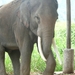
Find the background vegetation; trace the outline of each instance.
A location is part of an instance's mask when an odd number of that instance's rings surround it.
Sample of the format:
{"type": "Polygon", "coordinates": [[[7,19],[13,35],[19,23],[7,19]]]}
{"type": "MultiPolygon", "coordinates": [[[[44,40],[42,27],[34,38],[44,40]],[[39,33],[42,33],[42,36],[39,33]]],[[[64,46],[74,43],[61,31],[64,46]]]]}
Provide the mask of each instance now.
{"type": "MultiPolygon", "coordinates": [[[[56,23],[56,27],[55,27],[55,40],[56,40],[56,43],[59,51],[60,53],[60,56],[62,61],[63,60],[63,52],[66,49],[66,23],[65,22],[58,22],[56,23]]],[[[46,65],[45,65],[45,62],[41,58],[38,52],[37,47],[36,47],[36,44],[34,45],[34,49],[32,54],[31,70],[32,72],[43,72],[44,69],[44,70],[46,65]]],[[[11,62],[9,57],[6,52],[6,56],[5,55],[6,59],[5,59],[6,69],[8,73],[12,73],[12,65],[11,65],[11,62]]],[[[72,23],[72,25],[71,25],[72,27],[71,27],[72,29],[71,29],[71,38],[72,40],[71,40],[72,48],[75,49],[75,24],[72,23]]],[[[62,67],[64,66],[59,64],[59,62],[58,60],[57,57],[53,49],[54,56],[57,63],[57,66],[56,66],[56,71],[62,71],[62,67]]],[[[75,61],[74,61],[74,67],[75,67],[75,61]]],[[[74,58],[75,59],[75,57],[74,58]]],[[[63,61],[62,62],[63,63],[63,61]]],[[[74,69],[75,69],[75,68],[74,69]]]]}

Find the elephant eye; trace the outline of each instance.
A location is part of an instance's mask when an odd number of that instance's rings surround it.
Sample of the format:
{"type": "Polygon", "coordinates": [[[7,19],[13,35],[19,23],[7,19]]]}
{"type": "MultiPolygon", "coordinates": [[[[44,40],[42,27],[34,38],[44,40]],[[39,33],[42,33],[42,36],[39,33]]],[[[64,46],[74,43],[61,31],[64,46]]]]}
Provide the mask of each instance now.
{"type": "Polygon", "coordinates": [[[37,16],[34,17],[36,22],[39,24],[40,22],[40,18],[37,16]]]}

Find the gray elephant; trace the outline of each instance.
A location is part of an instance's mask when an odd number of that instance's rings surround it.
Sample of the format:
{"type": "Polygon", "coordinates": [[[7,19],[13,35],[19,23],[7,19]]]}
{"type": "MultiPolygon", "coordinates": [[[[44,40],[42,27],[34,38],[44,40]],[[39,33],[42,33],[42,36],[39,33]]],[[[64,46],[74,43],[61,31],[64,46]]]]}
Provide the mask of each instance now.
{"type": "Polygon", "coordinates": [[[54,37],[54,33],[55,23],[58,17],[57,11],[58,5],[56,0],[15,0],[9,3],[10,4],[3,5],[0,9],[0,75],[6,75],[5,67],[4,63],[4,59],[5,51],[8,52],[9,55],[12,61],[13,66],[14,70],[14,75],[30,75],[30,68],[31,56],[33,49],[34,42],[35,44],[36,42],[39,48],[39,51],[41,55],[46,62],[46,68],[43,74],[44,75],[53,75],[55,69],[56,63],[54,58],[53,55],[51,48],[52,40],[54,37]],[[21,62],[20,64],[19,58],[21,58],[21,62]],[[37,41],[38,39],[38,43],[37,41]]]}

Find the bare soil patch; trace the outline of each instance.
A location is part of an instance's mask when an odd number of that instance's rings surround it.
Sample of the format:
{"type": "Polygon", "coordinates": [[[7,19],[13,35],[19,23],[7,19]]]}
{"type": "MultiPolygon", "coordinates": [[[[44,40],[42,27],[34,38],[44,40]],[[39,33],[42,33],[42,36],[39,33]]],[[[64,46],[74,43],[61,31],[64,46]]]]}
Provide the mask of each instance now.
{"type": "MultiPolygon", "coordinates": [[[[55,72],[54,75],[75,75],[75,73],[69,74],[64,74],[61,72],[55,72]]],[[[36,73],[31,73],[31,75],[42,75],[42,73],[40,73],[34,72],[36,73]]]]}
{"type": "MultiPolygon", "coordinates": [[[[55,72],[54,75],[75,75],[75,72],[71,74],[63,74],[63,72],[55,72]]],[[[42,73],[35,72],[31,72],[30,75],[42,75],[42,73]]],[[[9,75],[14,75],[12,74],[6,74],[9,75]]]]}

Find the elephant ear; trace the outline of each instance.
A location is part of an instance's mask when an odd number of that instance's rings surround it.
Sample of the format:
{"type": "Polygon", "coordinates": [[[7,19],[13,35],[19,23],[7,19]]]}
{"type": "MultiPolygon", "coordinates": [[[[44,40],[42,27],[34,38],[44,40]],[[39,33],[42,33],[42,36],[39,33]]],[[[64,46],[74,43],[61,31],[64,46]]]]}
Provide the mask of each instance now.
{"type": "Polygon", "coordinates": [[[30,10],[30,3],[28,2],[23,2],[20,7],[20,9],[19,14],[18,14],[20,18],[20,22],[21,22],[28,28],[30,24],[30,19],[31,15],[30,10]]]}

